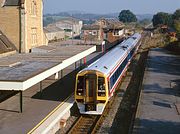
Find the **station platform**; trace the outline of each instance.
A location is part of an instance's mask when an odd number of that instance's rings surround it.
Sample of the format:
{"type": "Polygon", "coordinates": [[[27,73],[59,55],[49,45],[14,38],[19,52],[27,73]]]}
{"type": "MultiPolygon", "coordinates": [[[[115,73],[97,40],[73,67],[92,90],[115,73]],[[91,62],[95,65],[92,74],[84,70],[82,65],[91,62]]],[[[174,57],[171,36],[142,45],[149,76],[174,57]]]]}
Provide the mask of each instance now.
{"type": "Polygon", "coordinates": [[[34,52],[30,54],[19,54],[13,55],[6,57],[0,58],[0,87],[1,91],[8,91],[17,92],[17,94],[6,100],[0,103],[0,133],[5,134],[19,134],[32,133],[36,134],[54,132],[58,130],[61,124],[60,119],[67,118],[63,116],[70,116],[64,114],[70,114],[68,112],[72,106],[74,102],[73,96],[75,81],[75,75],[79,70],[81,65],[83,65],[82,61],[81,61],[83,57],[86,57],[87,64],[95,57],[100,53],[94,53],[96,49],[94,46],[88,45],[63,45],[59,46],[55,44],[51,46],[43,46],[33,50],[34,52]],[[26,81],[33,79],[35,77],[40,77],[34,81],[36,82],[30,82],[26,83],[26,81]],[[18,110],[20,105],[24,106],[23,107],[23,111],[18,110]],[[13,85],[14,81],[15,83],[14,88],[10,85],[8,83],[13,85]],[[23,91],[23,93],[19,93],[19,91],[23,91]],[[55,73],[58,73],[56,78],[55,73]],[[4,84],[8,81],[7,85],[4,84]],[[19,86],[20,83],[23,86],[19,86]]]}
{"type": "Polygon", "coordinates": [[[180,74],[180,56],[171,54],[170,52],[164,49],[160,48],[156,48],[149,51],[149,52],[145,74],[143,82],[143,85],[137,110],[135,122],[133,130],[133,134],[179,134],[180,130],[180,74]]]}

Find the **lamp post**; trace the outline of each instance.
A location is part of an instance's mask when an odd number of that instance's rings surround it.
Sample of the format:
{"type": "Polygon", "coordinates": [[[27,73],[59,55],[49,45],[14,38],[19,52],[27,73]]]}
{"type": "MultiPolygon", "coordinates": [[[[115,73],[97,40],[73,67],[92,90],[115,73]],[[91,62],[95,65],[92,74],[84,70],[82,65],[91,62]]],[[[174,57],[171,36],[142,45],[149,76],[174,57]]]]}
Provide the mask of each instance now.
{"type": "Polygon", "coordinates": [[[72,19],[72,46],[73,44],[74,33],[73,22],[73,17],[72,19]]]}

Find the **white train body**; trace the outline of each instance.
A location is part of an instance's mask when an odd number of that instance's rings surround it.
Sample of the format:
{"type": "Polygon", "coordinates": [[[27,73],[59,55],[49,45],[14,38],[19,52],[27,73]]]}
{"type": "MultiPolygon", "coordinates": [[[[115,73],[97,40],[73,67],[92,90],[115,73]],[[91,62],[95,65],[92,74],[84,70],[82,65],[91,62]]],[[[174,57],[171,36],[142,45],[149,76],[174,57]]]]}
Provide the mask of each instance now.
{"type": "Polygon", "coordinates": [[[134,34],[134,35],[125,40],[100,58],[84,69],[80,71],[77,75],[76,80],[75,99],[76,101],[81,114],[102,114],[103,111],[110,97],[112,97],[115,90],[122,77],[124,76],[128,66],[129,65],[132,58],[141,44],[141,34],[137,33],[134,34]]]}

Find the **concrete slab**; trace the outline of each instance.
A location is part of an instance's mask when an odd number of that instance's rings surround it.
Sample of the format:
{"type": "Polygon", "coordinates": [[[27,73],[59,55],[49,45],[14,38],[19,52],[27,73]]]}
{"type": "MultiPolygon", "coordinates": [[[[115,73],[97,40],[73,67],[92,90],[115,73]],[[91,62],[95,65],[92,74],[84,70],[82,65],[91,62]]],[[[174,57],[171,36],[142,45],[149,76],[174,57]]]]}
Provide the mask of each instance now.
{"type": "Polygon", "coordinates": [[[136,134],[179,134],[180,130],[180,117],[178,113],[174,104],[176,103],[180,103],[180,96],[179,92],[180,88],[172,88],[171,84],[172,82],[179,83],[180,79],[180,56],[176,55],[173,55],[169,52],[163,49],[157,48],[159,49],[152,49],[149,53],[149,55],[145,74],[144,78],[143,87],[136,117],[133,133],[136,134]]]}
{"type": "MultiPolygon", "coordinates": [[[[0,81],[20,81],[22,82],[39,74],[44,71],[52,68],[62,63],[63,65],[63,61],[66,60],[70,59],[71,64],[73,64],[75,62],[71,59],[74,55],[77,59],[79,54],[86,51],[86,50],[90,50],[93,46],[81,45],[73,45],[63,46],[56,44],[57,45],[47,46],[41,46],[42,48],[47,50],[48,48],[52,50],[52,49],[55,51],[51,51],[43,53],[39,53],[21,54],[16,54],[9,56],[0,58],[0,81]],[[13,65],[16,65],[18,66],[13,67],[13,65]],[[20,64],[17,65],[17,63],[22,63],[20,64]]],[[[85,54],[84,54],[85,57],[87,55],[85,54]]]]}

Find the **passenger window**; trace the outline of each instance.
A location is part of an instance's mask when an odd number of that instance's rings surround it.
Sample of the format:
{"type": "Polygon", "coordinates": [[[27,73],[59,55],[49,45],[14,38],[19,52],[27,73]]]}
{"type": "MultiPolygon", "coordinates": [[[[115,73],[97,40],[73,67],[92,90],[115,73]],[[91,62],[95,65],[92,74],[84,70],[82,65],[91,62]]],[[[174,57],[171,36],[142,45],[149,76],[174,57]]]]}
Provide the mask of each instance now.
{"type": "Polygon", "coordinates": [[[80,76],[78,77],[77,86],[77,95],[81,96],[82,95],[83,95],[85,85],[84,76],[80,76]]]}
{"type": "Polygon", "coordinates": [[[105,81],[104,77],[98,77],[98,96],[105,96],[105,81]]]}

